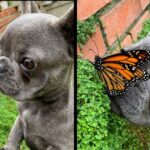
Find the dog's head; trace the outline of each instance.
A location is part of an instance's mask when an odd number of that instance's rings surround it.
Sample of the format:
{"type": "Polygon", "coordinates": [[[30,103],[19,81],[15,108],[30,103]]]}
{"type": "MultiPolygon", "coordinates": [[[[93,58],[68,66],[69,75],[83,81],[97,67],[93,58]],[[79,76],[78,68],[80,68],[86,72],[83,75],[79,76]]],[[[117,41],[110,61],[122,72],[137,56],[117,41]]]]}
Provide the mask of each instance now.
{"type": "Polygon", "coordinates": [[[6,30],[0,39],[0,91],[18,100],[22,101],[28,99],[32,99],[35,97],[39,97],[51,91],[53,91],[60,86],[65,87],[66,84],[68,84],[68,74],[70,66],[73,62],[73,31],[74,11],[72,6],[65,15],[60,18],[51,15],[40,13],[34,13],[38,11],[36,4],[33,2],[26,1],[23,7],[22,11],[28,13],[19,17],[9,24],[6,30]]]}

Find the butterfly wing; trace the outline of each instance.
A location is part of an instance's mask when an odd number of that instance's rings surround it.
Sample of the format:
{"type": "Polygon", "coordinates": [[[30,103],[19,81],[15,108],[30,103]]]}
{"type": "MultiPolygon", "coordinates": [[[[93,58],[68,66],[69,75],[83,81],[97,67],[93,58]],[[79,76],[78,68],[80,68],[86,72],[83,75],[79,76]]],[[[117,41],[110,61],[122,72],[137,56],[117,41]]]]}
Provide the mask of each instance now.
{"type": "Polygon", "coordinates": [[[124,93],[126,89],[126,88],[123,76],[115,71],[114,69],[110,68],[106,68],[104,69],[100,72],[99,70],[98,73],[101,78],[105,83],[107,86],[109,96],[110,95],[120,95],[124,93]]]}
{"type": "Polygon", "coordinates": [[[108,92],[111,95],[119,95],[123,94],[128,87],[129,86],[134,86],[142,80],[148,80],[149,78],[149,74],[140,67],[150,58],[150,51],[148,50],[134,50],[132,51],[124,52],[109,56],[102,59],[99,57],[95,57],[95,61],[94,65],[100,76],[107,86],[108,92]]]}

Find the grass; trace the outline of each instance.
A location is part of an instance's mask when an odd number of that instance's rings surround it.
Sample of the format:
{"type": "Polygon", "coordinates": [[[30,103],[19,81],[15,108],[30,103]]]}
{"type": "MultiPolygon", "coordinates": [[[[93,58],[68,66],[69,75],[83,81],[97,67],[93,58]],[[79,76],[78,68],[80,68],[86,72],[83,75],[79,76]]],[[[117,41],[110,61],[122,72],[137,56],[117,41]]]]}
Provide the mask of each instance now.
{"type": "MultiPolygon", "coordinates": [[[[18,114],[15,102],[14,100],[2,94],[0,94],[0,148],[4,146],[7,140],[8,136],[9,133],[13,125],[18,114]]],[[[21,145],[21,150],[29,150],[26,145],[24,141],[21,145]]]]}
{"type": "MultiPolygon", "coordinates": [[[[150,19],[146,20],[143,24],[143,27],[140,33],[138,34],[138,38],[139,40],[145,38],[150,32],[150,19]]],[[[149,34],[149,36],[150,36],[150,35],[149,34]]]]}

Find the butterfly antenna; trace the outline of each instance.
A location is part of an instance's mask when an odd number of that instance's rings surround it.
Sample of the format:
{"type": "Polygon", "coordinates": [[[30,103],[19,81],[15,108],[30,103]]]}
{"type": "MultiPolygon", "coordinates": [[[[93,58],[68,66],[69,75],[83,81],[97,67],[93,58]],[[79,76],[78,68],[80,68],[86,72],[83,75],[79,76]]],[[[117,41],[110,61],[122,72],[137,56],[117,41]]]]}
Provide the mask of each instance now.
{"type": "Polygon", "coordinates": [[[94,38],[93,41],[95,44],[98,54],[99,55],[98,47],[96,42],[94,38]]]}
{"type": "MultiPolygon", "coordinates": [[[[98,54],[99,57],[99,53],[97,44],[95,40],[93,39],[92,39],[96,47],[98,54]]],[[[88,49],[95,53],[96,56],[97,54],[94,50],[90,49],[88,49]]]]}
{"type": "Polygon", "coordinates": [[[92,49],[88,49],[93,52],[97,55],[95,51],[92,49]]]}
{"type": "Polygon", "coordinates": [[[95,44],[97,51],[98,49],[98,47],[96,42],[94,38],[93,41],[95,44]]]}

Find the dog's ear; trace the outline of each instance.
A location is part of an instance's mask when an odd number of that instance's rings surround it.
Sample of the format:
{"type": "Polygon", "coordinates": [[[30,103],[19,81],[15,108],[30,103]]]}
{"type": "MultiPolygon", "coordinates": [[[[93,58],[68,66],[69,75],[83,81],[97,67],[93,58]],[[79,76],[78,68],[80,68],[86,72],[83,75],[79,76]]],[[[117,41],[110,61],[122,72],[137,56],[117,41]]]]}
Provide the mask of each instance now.
{"type": "Polygon", "coordinates": [[[21,12],[22,14],[33,13],[39,13],[40,11],[35,1],[20,1],[21,8],[21,12]]]}
{"type": "Polygon", "coordinates": [[[61,30],[64,35],[64,36],[69,44],[71,44],[72,47],[74,44],[74,27],[75,29],[74,20],[74,6],[73,6],[58,20],[58,24],[61,30]]]}

